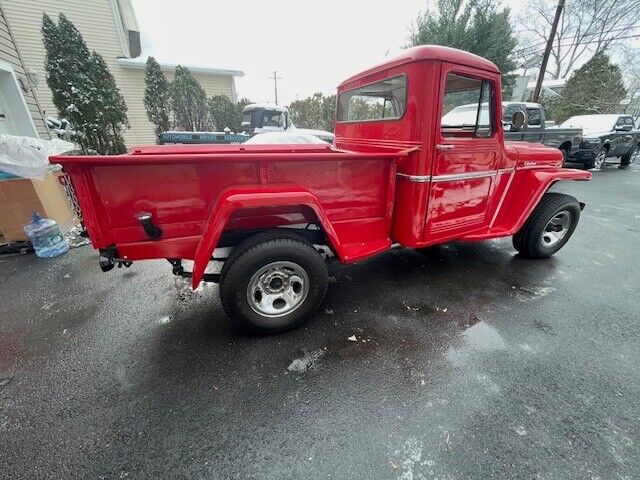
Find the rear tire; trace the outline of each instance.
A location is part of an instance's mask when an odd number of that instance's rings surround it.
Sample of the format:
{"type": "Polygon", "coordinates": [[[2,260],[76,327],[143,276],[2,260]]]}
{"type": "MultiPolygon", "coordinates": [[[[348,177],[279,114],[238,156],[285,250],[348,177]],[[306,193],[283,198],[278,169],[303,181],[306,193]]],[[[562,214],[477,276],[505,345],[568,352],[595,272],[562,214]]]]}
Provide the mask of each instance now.
{"type": "Polygon", "coordinates": [[[304,323],[318,308],[326,295],[328,276],[326,262],[310,243],[303,238],[293,233],[277,231],[272,231],[250,237],[235,248],[232,254],[224,264],[220,279],[220,297],[224,310],[235,322],[238,327],[253,334],[274,334],[294,328],[304,323]]]}
{"type": "Polygon", "coordinates": [[[524,258],[548,258],[562,248],[567,242],[575,230],[580,217],[580,205],[574,197],[558,193],[545,193],[540,202],[524,225],[513,237],[513,246],[524,258]]]}

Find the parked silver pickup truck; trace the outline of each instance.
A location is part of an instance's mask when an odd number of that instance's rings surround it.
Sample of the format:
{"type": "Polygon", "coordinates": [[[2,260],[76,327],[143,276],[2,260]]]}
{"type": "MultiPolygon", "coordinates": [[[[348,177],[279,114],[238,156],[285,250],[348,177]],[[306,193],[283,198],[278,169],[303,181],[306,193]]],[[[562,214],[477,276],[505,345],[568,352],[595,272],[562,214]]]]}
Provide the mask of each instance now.
{"type": "MultiPolygon", "coordinates": [[[[580,145],[582,137],[582,128],[567,128],[555,126],[547,126],[545,120],[545,113],[543,108],[539,103],[521,102],[503,102],[503,122],[505,130],[505,140],[524,141],[532,143],[542,143],[548,146],[560,149],[563,154],[565,161],[577,151],[580,145]],[[525,115],[525,122],[521,129],[515,130],[511,123],[512,115],[518,111],[522,111],[525,115]]],[[[456,107],[443,117],[443,125],[450,121],[454,124],[459,123],[465,116],[477,114],[477,104],[469,104],[456,107]]],[[[480,110],[480,115],[487,115],[488,107],[480,110]]],[[[475,124],[475,118],[473,118],[471,123],[475,124]]]]}
{"type": "Polygon", "coordinates": [[[560,126],[547,126],[544,109],[539,103],[521,102],[503,102],[503,121],[509,122],[515,112],[520,110],[525,113],[525,123],[522,129],[518,131],[505,131],[505,138],[508,140],[523,141],[534,143],[542,143],[548,146],[560,149],[562,151],[565,161],[574,153],[578,150],[582,137],[582,128],[568,128],[560,126]]]}

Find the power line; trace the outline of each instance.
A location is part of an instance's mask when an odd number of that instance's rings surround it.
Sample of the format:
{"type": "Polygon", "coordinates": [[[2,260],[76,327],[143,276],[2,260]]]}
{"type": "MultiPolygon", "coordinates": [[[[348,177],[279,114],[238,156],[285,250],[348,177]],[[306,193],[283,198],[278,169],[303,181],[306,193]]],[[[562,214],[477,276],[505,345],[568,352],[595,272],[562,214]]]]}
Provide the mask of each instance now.
{"type": "MultiPolygon", "coordinates": [[[[546,45],[547,41],[532,45],[531,45],[514,50],[514,53],[520,53],[526,51],[524,50],[536,49],[539,47],[546,45]]],[[[634,26],[617,28],[609,30],[607,33],[630,30],[633,29],[640,28],[640,25],[636,25],[634,26]]],[[[586,34],[582,37],[591,37],[597,35],[601,35],[603,32],[593,32],[595,33],[586,34]]],[[[587,43],[589,42],[579,42],[579,43],[568,45],[570,46],[587,43]]],[[[624,37],[619,37],[615,40],[623,38],[624,37]]],[[[593,42],[597,44],[597,41],[593,42]]]]}
{"type": "MultiPolygon", "coordinates": [[[[562,48],[583,45],[599,43],[602,41],[598,40],[594,40],[592,41],[580,42],[567,44],[555,45],[554,44],[553,48],[562,48]]],[[[640,38],[640,34],[636,34],[634,35],[617,37],[616,40],[620,40],[636,38],[640,38]]],[[[536,53],[543,51],[542,48],[528,53],[532,55],[536,53]]],[[[514,53],[516,52],[518,51],[514,51],[514,53]]]]}

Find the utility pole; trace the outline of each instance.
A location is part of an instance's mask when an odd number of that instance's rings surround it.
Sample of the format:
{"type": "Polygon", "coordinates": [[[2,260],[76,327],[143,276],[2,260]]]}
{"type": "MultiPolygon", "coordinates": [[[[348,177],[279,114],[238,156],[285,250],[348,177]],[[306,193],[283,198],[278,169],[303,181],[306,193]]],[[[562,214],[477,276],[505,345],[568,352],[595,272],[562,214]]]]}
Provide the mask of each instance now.
{"type": "Polygon", "coordinates": [[[551,51],[556,34],[559,21],[565,4],[565,0],[559,0],[556,10],[549,37],[545,49],[540,69],[540,73],[538,77],[532,100],[534,102],[538,102],[548,62],[551,51]]]}
{"type": "Polygon", "coordinates": [[[275,104],[278,105],[278,98],[277,81],[283,77],[277,77],[277,72],[275,69],[273,72],[273,76],[267,78],[274,80],[274,86],[275,100],[275,104]]]}

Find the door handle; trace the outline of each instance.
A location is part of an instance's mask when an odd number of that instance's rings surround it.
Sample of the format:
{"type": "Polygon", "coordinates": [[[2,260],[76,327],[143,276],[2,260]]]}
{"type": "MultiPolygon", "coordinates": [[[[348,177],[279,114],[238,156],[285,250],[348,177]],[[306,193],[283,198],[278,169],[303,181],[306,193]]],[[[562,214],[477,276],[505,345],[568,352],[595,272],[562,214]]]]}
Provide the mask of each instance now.
{"type": "Polygon", "coordinates": [[[454,145],[448,144],[438,144],[437,146],[436,144],[436,149],[440,151],[445,151],[452,150],[456,147],[454,145]]]}

